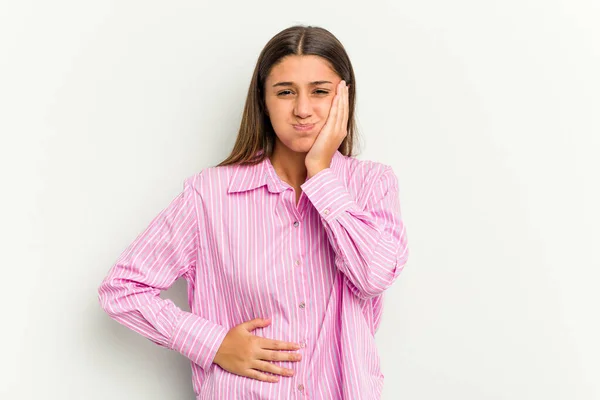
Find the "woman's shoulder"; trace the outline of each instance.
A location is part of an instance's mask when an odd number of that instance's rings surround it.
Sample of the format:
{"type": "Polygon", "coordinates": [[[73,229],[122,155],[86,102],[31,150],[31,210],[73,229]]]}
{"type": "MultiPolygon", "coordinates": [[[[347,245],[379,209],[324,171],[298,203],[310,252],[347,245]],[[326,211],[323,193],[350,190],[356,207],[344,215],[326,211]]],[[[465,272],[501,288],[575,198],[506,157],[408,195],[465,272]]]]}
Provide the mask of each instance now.
{"type": "Polygon", "coordinates": [[[343,173],[345,178],[349,178],[360,183],[365,183],[377,181],[384,179],[396,179],[394,171],[391,165],[381,162],[368,159],[360,159],[350,156],[343,156],[343,166],[339,171],[343,173]]]}
{"type": "MultiPolygon", "coordinates": [[[[264,170],[260,165],[226,165],[224,166],[212,166],[206,167],[185,178],[186,185],[194,189],[199,193],[223,194],[248,187],[260,186],[263,178],[264,170]]],[[[360,159],[354,156],[347,156],[336,152],[330,168],[335,175],[344,182],[346,187],[352,187],[359,190],[372,186],[375,182],[381,182],[385,184],[392,184],[397,180],[393,169],[389,164],[369,159],[360,159]]]]}
{"type": "Polygon", "coordinates": [[[201,169],[190,175],[187,175],[184,179],[185,181],[195,187],[201,188],[207,185],[214,186],[218,186],[230,181],[233,171],[238,166],[210,166],[201,169]]]}

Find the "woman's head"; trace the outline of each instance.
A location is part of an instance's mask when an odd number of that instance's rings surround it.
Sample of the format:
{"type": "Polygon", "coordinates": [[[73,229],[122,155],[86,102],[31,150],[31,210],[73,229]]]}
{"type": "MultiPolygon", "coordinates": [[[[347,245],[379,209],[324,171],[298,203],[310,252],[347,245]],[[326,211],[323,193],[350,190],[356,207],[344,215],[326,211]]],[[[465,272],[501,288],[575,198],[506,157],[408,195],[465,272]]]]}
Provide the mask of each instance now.
{"type": "Polygon", "coordinates": [[[350,86],[348,95],[349,99],[348,134],[340,146],[339,151],[345,155],[353,155],[356,130],[354,110],[356,86],[353,68],[344,47],[331,33],[320,27],[293,26],[280,32],[269,41],[259,55],[249,88],[240,128],[233,150],[229,157],[218,165],[260,162],[265,157],[271,155],[277,140],[294,151],[307,152],[326,121],[336,91],[337,83],[343,79],[350,86]],[[294,128],[293,124],[312,124],[316,125],[308,132],[299,132],[294,128]],[[258,158],[254,157],[259,150],[264,150],[258,158]]]}

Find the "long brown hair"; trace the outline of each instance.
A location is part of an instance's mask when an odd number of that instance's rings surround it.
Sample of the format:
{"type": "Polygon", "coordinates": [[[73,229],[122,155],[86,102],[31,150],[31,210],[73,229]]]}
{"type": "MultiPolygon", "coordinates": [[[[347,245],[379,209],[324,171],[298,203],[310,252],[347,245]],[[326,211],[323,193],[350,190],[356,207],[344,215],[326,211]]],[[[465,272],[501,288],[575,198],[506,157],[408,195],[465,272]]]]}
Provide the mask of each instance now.
{"type": "Polygon", "coordinates": [[[354,116],[356,85],[354,73],[350,60],[342,44],[334,35],[323,27],[297,25],[283,30],[270,39],[261,52],[257,61],[248,91],[238,135],[231,154],[217,166],[240,164],[256,164],[272,154],[274,147],[276,135],[266,112],[264,89],[265,82],[272,68],[285,57],[289,55],[314,55],[319,56],[329,61],[334,71],[349,85],[349,106],[347,135],[338,149],[343,155],[354,156],[355,137],[357,130],[354,116]]]}

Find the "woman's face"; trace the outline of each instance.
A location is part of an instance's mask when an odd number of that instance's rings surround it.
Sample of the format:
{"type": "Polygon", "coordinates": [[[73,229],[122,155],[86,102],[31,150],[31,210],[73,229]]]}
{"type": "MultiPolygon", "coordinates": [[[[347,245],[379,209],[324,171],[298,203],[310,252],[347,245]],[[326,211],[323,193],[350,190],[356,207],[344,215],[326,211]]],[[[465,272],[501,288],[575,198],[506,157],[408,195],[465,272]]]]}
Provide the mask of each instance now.
{"type": "Polygon", "coordinates": [[[341,79],[331,68],[328,61],[318,56],[310,55],[293,55],[285,57],[276,65],[272,69],[265,83],[265,101],[270,120],[279,141],[293,151],[304,153],[308,152],[327,119],[335,93],[336,88],[341,79]],[[295,126],[303,124],[312,125],[304,128],[295,126]]]}

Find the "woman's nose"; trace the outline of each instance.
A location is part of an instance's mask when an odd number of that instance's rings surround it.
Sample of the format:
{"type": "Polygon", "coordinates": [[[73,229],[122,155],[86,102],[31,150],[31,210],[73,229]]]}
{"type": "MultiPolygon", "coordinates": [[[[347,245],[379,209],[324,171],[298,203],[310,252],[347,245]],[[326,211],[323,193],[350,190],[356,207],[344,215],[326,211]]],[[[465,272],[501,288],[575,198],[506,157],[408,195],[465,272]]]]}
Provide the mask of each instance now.
{"type": "Polygon", "coordinates": [[[312,105],[307,95],[299,94],[296,100],[294,111],[295,115],[301,118],[305,118],[310,116],[312,111],[312,105]]]}

